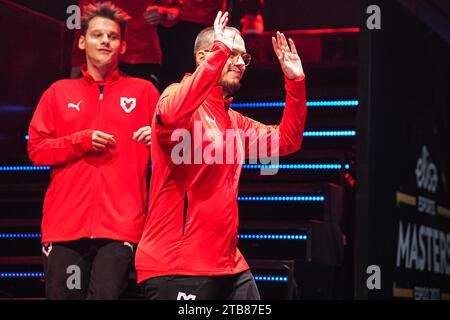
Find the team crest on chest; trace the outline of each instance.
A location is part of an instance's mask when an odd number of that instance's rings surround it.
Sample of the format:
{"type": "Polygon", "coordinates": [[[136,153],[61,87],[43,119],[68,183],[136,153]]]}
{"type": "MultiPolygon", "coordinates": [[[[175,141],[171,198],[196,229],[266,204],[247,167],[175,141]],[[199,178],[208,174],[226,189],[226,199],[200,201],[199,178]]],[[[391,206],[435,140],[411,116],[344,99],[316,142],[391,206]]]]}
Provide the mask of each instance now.
{"type": "Polygon", "coordinates": [[[136,106],[136,98],[121,97],[120,100],[120,105],[122,108],[126,113],[130,113],[136,106]]]}

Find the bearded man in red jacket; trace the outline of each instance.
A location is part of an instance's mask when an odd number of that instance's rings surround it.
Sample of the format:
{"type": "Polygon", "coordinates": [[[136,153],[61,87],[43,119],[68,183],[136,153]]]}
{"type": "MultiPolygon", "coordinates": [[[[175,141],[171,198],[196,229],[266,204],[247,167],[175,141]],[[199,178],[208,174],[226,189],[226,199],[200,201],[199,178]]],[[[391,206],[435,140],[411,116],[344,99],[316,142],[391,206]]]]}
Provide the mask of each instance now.
{"type": "Polygon", "coordinates": [[[205,29],[197,36],[194,48],[197,67],[193,75],[186,75],[180,83],[169,86],[162,94],[157,106],[152,123],[152,164],[159,169],[153,171],[150,189],[149,212],[142,237],[138,245],[135,262],[139,283],[143,284],[145,295],[147,299],[259,299],[259,293],[248,265],[237,247],[238,237],[238,208],[237,204],[238,186],[242,165],[242,159],[254,156],[274,158],[297,151],[301,146],[306,117],[305,76],[294,42],[278,32],[272,40],[273,48],[285,77],[286,103],[281,123],[273,126],[266,125],[244,116],[230,108],[230,97],[239,87],[240,81],[251,58],[246,51],[244,40],[236,29],[227,27],[228,14],[219,12],[213,26],[205,29]],[[267,146],[264,152],[255,153],[255,146],[267,146]],[[236,139],[242,131],[249,139],[236,139]]]}
{"type": "Polygon", "coordinates": [[[50,299],[118,299],[126,288],[135,245],[141,236],[146,212],[147,188],[146,183],[150,151],[150,121],[160,94],[149,81],[123,76],[118,69],[119,56],[126,51],[125,31],[128,14],[110,3],[98,3],[86,6],[82,20],[82,34],[79,41],[79,48],[85,51],[87,64],[82,67],[83,78],[61,80],[54,83],[43,94],[33,116],[29,129],[28,154],[34,164],[51,166],[51,181],[44,200],[42,228],[42,247],[46,277],[46,297],[50,299]]]}

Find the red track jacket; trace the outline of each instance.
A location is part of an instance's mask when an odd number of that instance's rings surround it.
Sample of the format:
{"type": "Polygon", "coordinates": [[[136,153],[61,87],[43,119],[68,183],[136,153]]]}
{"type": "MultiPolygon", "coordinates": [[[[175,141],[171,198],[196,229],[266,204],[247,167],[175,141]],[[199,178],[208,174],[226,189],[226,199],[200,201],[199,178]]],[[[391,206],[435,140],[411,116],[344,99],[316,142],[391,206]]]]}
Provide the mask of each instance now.
{"type": "MultiPolygon", "coordinates": [[[[185,77],[181,83],[170,87],[164,92],[159,100],[152,126],[152,163],[153,167],[150,191],[149,210],[142,237],[139,243],[136,255],[136,268],[139,282],[154,277],[168,275],[214,276],[234,274],[247,270],[248,266],[237,247],[238,217],[238,207],[237,203],[238,185],[242,164],[173,164],[171,153],[177,141],[172,141],[171,134],[178,128],[186,128],[192,135],[194,124],[200,122],[204,133],[208,129],[220,130],[219,136],[224,137],[226,129],[267,129],[269,136],[279,133],[279,155],[285,155],[300,149],[306,116],[306,106],[304,80],[286,80],[286,106],[280,126],[267,126],[244,116],[228,107],[230,101],[224,101],[221,87],[216,86],[224,66],[231,52],[222,42],[216,41],[207,60],[199,66],[193,75],[185,77]]],[[[248,152],[235,144],[233,153],[236,157],[248,152]]],[[[203,151],[208,146],[207,141],[200,147],[203,151]]]]}
{"type": "Polygon", "coordinates": [[[142,79],[123,77],[117,72],[113,74],[104,82],[96,82],[82,67],[84,78],[57,81],[44,93],[36,109],[29,128],[28,152],[30,158],[35,165],[47,165],[52,166],[50,183],[44,202],[42,228],[42,242],[69,241],[84,237],[113,239],[137,243],[142,232],[145,216],[147,194],[146,183],[146,175],[148,170],[149,150],[145,145],[136,143],[132,138],[133,132],[149,123],[160,94],[151,83],[142,79]],[[92,145],[92,134],[94,130],[99,130],[113,135],[116,141],[115,147],[108,147],[106,152],[94,151],[92,145]],[[101,94],[99,85],[104,86],[101,94]]]}

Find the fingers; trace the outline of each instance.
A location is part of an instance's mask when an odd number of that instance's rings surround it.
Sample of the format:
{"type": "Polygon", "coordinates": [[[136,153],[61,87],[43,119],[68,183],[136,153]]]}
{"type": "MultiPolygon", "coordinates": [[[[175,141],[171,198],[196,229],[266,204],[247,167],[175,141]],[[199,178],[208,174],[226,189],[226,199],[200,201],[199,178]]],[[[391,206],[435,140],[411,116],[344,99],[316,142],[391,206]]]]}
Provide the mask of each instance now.
{"type": "Polygon", "coordinates": [[[151,145],[151,135],[147,135],[149,136],[145,137],[144,142],[147,147],[150,147],[151,145]]]}
{"type": "Polygon", "coordinates": [[[285,35],[282,32],[281,34],[281,38],[283,49],[288,52],[290,52],[289,46],[286,39],[285,35]]]}
{"type": "Polygon", "coordinates": [[[100,131],[94,131],[95,138],[100,139],[98,140],[103,140],[109,143],[115,144],[116,142],[113,136],[113,135],[108,134],[100,131]]]}
{"type": "Polygon", "coordinates": [[[229,16],[228,12],[225,12],[220,19],[220,22],[221,30],[225,30],[225,28],[228,22],[229,16]]]}
{"type": "Polygon", "coordinates": [[[276,35],[277,39],[276,43],[278,47],[279,50],[283,50],[286,52],[291,52],[291,50],[286,39],[285,35],[282,33],[278,31],[277,31],[276,35]]]}
{"type": "Polygon", "coordinates": [[[291,53],[296,54],[298,54],[296,48],[294,41],[290,38],[289,37],[289,41],[291,53]]]}
{"type": "Polygon", "coordinates": [[[95,150],[102,151],[106,149],[106,145],[102,143],[96,142],[94,142],[93,140],[92,145],[95,150]]]}
{"type": "Polygon", "coordinates": [[[102,143],[110,143],[115,144],[116,142],[113,136],[109,134],[99,131],[98,132],[97,130],[93,132],[92,139],[94,141],[102,143]]]}
{"type": "Polygon", "coordinates": [[[103,150],[109,145],[107,144],[114,145],[116,142],[113,136],[109,134],[97,130],[93,132],[92,137],[92,145],[94,149],[99,150],[103,150]]]}
{"type": "Polygon", "coordinates": [[[220,12],[219,10],[214,21],[214,26],[220,27],[221,30],[224,30],[229,19],[229,14],[227,11],[222,14],[221,10],[220,12]]]}
{"type": "Polygon", "coordinates": [[[139,129],[135,132],[133,134],[133,139],[137,140],[136,141],[136,143],[140,143],[143,142],[147,144],[149,142],[151,142],[151,128],[150,126],[146,126],[139,129]]]}
{"type": "Polygon", "coordinates": [[[140,135],[143,131],[150,129],[151,130],[150,126],[145,126],[140,128],[135,132],[133,134],[133,139],[137,139],[135,138],[140,135]]]}
{"type": "Polygon", "coordinates": [[[100,131],[94,131],[92,135],[92,147],[96,150],[105,150],[108,144],[108,143],[115,144],[115,141],[112,135],[107,134],[100,131]]]}
{"type": "Polygon", "coordinates": [[[278,30],[276,34],[277,40],[277,44],[279,49],[282,50],[282,48],[283,44],[282,46],[281,34],[278,30]]]}
{"type": "Polygon", "coordinates": [[[281,52],[280,51],[279,47],[277,43],[277,39],[276,41],[275,37],[272,37],[272,43],[274,51],[277,57],[279,56],[281,52]]]}
{"type": "Polygon", "coordinates": [[[147,131],[143,131],[140,135],[137,136],[135,140],[136,140],[136,143],[140,143],[144,141],[148,141],[150,139],[151,135],[151,130],[145,130],[147,131]]]}
{"type": "Polygon", "coordinates": [[[222,12],[220,11],[219,10],[214,21],[214,26],[218,26],[219,24],[220,18],[221,20],[222,12]]]}

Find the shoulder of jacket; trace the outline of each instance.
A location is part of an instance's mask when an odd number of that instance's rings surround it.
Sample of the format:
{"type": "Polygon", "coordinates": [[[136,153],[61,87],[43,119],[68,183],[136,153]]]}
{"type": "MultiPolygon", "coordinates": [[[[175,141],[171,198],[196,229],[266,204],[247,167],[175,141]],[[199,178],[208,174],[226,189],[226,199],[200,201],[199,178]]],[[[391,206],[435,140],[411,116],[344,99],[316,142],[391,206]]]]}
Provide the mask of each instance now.
{"type": "Polygon", "coordinates": [[[121,81],[125,81],[133,85],[134,86],[140,86],[145,89],[150,88],[150,90],[154,90],[153,89],[157,91],[157,89],[153,83],[151,81],[140,78],[127,76],[128,77],[123,77],[123,80],[121,81]]]}
{"type": "Polygon", "coordinates": [[[172,84],[165,88],[165,89],[161,95],[161,96],[165,96],[168,95],[174,91],[179,87],[181,86],[181,83],[174,83],[172,84]]]}
{"type": "Polygon", "coordinates": [[[54,82],[49,88],[50,89],[59,89],[63,87],[66,88],[64,87],[72,86],[80,82],[81,78],[78,78],[74,79],[62,79],[54,82]]]}

